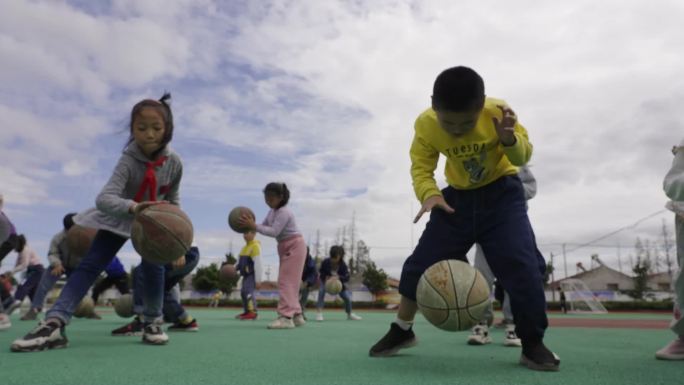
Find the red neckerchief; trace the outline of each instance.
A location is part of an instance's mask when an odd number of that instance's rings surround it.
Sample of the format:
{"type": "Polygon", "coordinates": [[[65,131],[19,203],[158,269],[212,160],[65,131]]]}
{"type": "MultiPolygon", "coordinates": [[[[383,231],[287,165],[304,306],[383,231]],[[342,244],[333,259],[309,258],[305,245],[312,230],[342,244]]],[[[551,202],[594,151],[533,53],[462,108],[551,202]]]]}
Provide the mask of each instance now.
{"type": "Polygon", "coordinates": [[[141,202],[146,192],[148,192],[148,201],[157,201],[157,183],[155,171],[155,167],[161,167],[168,158],[164,156],[153,162],[146,162],[146,169],[144,177],[139,189],[134,198],[134,201],[141,202]]]}

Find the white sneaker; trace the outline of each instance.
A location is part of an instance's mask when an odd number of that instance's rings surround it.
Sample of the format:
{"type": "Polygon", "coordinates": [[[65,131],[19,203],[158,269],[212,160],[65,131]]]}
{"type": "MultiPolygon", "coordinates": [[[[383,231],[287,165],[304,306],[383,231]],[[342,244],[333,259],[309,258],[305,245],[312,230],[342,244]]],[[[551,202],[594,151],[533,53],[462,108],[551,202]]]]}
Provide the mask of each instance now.
{"type": "Polygon", "coordinates": [[[268,329],[291,329],[295,328],[295,325],[292,319],[283,316],[279,316],[278,318],[268,325],[268,329]]]}
{"type": "Polygon", "coordinates": [[[143,330],[142,342],[146,344],[155,345],[162,345],[167,343],[169,339],[167,334],[163,331],[160,324],[156,323],[152,323],[145,326],[143,330]]]}
{"type": "Polygon", "coordinates": [[[306,320],[304,318],[302,314],[296,314],[293,318],[293,320],[292,320],[295,326],[296,327],[300,327],[306,324],[306,320]]]}
{"type": "Polygon", "coordinates": [[[5,330],[9,329],[12,325],[10,319],[6,314],[0,313],[0,330],[5,330]]]}
{"type": "Polygon", "coordinates": [[[472,334],[468,338],[467,343],[470,345],[483,345],[488,344],[492,342],[491,338],[489,335],[488,328],[486,324],[479,324],[472,328],[472,334]]]}
{"type": "Polygon", "coordinates": [[[322,313],[323,312],[317,312],[316,317],[317,318],[315,318],[317,322],[322,322],[324,319],[322,313]]]}
{"type": "Polygon", "coordinates": [[[514,347],[520,347],[522,346],[520,338],[516,335],[515,330],[515,326],[513,325],[510,325],[506,326],[506,332],[503,344],[505,345],[503,346],[514,347]]]}
{"type": "Polygon", "coordinates": [[[357,321],[362,320],[362,317],[359,316],[353,313],[349,313],[347,317],[347,320],[357,321]]]}
{"type": "Polygon", "coordinates": [[[656,358],[664,360],[684,360],[684,341],[681,337],[675,339],[663,348],[656,352],[656,358]]]}

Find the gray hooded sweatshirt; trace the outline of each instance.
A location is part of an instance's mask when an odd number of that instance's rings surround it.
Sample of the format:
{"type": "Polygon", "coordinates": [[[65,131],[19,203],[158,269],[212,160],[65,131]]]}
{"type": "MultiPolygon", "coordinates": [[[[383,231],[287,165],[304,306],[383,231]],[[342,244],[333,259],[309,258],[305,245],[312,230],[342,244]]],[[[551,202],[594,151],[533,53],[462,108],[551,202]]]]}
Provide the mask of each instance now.
{"type": "MultiPolygon", "coordinates": [[[[96,198],[96,207],[80,213],[74,217],[74,222],[81,226],[110,231],[123,237],[130,238],[131,225],[134,217],[129,211],[130,206],[135,203],[134,198],[142,184],[149,159],[144,155],[135,142],[131,142],[123,152],[109,180],[96,198]]],[[[159,154],[168,158],[161,167],[157,167],[155,171],[157,182],[157,201],[166,200],[172,204],[179,205],[179,187],[182,175],[182,162],[179,156],[168,146],[159,154]]],[[[146,191],[142,201],[146,201],[150,199],[146,191]]]]}

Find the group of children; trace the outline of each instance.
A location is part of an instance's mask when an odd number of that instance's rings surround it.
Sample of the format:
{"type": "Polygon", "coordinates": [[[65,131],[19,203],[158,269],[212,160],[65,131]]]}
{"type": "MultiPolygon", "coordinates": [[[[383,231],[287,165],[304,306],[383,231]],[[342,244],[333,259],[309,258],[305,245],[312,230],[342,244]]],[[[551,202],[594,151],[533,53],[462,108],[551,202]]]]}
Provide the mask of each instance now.
{"type": "MultiPolygon", "coordinates": [[[[542,342],[548,325],[543,284],[545,262],[537,247],[534,232],[528,218],[526,200],[534,195],[531,182],[525,183],[525,166],[531,158],[533,148],[526,131],[505,101],[486,97],[483,79],[469,67],[452,67],[440,73],[433,84],[432,105],[417,117],[410,151],[412,179],[415,193],[422,206],[414,221],[429,211],[430,219],[414,251],[404,262],[399,289],[401,300],[396,317],[388,331],[369,351],[371,357],[389,356],[417,344],[412,324],[416,313],[416,286],[423,272],[433,264],[446,259],[466,260],[466,254],[473,245],[477,245],[476,265],[486,272],[488,283],[495,277],[505,290],[510,317],[516,324],[509,327],[506,339],[512,346],[522,346],[519,363],[533,370],[557,371],[561,360],[542,342]],[[443,189],[438,188],[434,175],[441,154],[446,157],[445,174],[448,186],[443,189]]],[[[134,106],[130,115],[130,136],[126,147],[111,177],[96,199],[96,207],[73,217],[76,224],[99,229],[91,248],[80,263],[72,270],[59,298],[35,329],[12,343],[11,351],[30,351],[66,347],[67,339],[64,330],[82,297],[130,236],[130,225],[135,216],[151,205],[166,203],[178,205],[182,168],[181,160],[169,146],[174,128],[171,110],[165,94],[160,100],[143,100],[134,106]]],[[[254,239],[254,233],[276,238],[279,259],[277,318],[267,326],[271,329],[290,329],[305,325],[303,306],[311,289],[320,281],[317,321],[322,319],[325,280],[336,274],[345,284],[349,277],[341,249],[334,247],[320,268],[318,281],[314,276],[315,268],[293,214],[288,207],[290,192],[284,183],[268,183],[263,191],[265,201],[270,210],[260,225],[250,215],[243,215],[238,222],[249,231],[238,265],[243,281],[244,319],[256,318],[254,295],[258,274],[254,258],[258,245],[254,239]]],[[[192,265],[194,256],[187,254],[168,266],[160,266],[142,260],[136,271],[136,326],[127,325],[125,333],[141,333],[143,342],[151,344],[165,344],[169,338],[160,327],[170,294],[168,285],[175,273],[192,265]]],[[[679,151],[666,181],[666,192],[676,202],[684,202],[684,151],[679,151]]],[[[677,309],[673,330],[680,336],[657,355],[661,358],[684,358],[681,314],[677,309]]],[[[488,316],[469,338],[474,344],[488,343],[488,316]]],[[[679,243],[684,245],[684,210],[674,203],[679,243]]],[[[174,305],[168,305],[169,313],[186,325],[197,323],[174,305]]],[[[352,313],[347,288],[341,293],[349,319],[360,319],[352,313]]],[[[678,310],[682,307],[684,284],[680,271],[677,282],[678,310]]],[[[684,250],[679,248],[678,252],[680,265],[684,250]]]]}

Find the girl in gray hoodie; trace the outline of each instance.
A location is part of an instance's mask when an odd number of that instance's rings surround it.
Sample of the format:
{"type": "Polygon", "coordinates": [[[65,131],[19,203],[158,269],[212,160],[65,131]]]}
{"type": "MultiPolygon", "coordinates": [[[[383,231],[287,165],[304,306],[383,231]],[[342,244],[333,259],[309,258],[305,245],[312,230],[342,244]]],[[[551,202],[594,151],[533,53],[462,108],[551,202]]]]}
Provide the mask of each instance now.
{"type": "MultiPolygon", "coordinates": [[[[74,222],[82,226],[99,229],[91,246],[79,265],[70,276],[54,306],[46,313],[45,320],[26,335],[12,343],[11,350],[16,352],[35,351],[66,347],[68,342],[64,330],[76,308],[96,279],[130,237],[131,225],[135,217],[149,206],[162,203],[179,204],[179,189],[182,173],[182,164],[178,155],[167,146],[173,135],[173,121],[171,109],[167,102],[171,95],[166,94],[159,100],[143,99],[132,108],[130,120],[130,135],[127,145],[110,178],[96,199],[96,207],[85,211],[74,217],[74,222]]],[[[164,267],[142,260],[140,264],[144,279],[144,321],[143,342],[150,344],[165,344],[169,339],[161,328],[162,305],[164,284],[164,267]]],[[[178,256],[177,265],[184,265],[184,256],[178,256]]]]}

